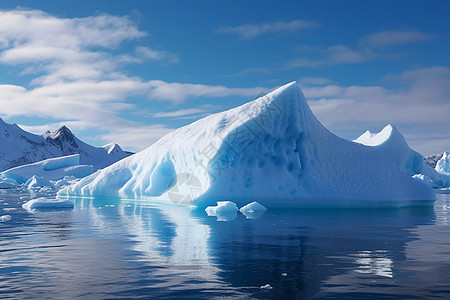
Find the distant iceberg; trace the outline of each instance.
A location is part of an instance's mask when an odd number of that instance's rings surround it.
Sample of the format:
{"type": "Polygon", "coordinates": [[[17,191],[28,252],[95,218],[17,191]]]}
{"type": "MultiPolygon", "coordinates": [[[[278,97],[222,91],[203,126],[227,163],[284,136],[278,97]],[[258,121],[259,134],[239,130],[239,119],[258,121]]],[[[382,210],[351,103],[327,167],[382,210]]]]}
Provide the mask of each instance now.
{"type": "Polygon", "coordinates": [[[20,184],[26,183],[27,186],[45,186],[50,185],[49,180],[54,180],[54,181],[62,179],[66,176],[72,176],[77,178],[81,178],[89,175],[93,173],[93,165],[80,165],[80,154],[76,154],[60,157],[52,158],[38,162],[21,166],[15,167],[0,173],[0,183],[2,177],[4,182],[13,180],[20,184]]]}
{"type": "Polygon", "coordinates": [[[353,142],[338,137],[328,131],[316,118],[311,111],[304,96],[296,83],[292,82],[258,99],[228,111],[211,115],[172,132],[145,150],[112,165],[59,192],[59,196],[100,196],[147,199],[185,205],[207,206],[214,205],[217,201],[230,200],[240,206],[256,200],[265,207],[317,205],[377,204],[394,202],[396,206],[411,205],[413,201],[435,200],[435,194],[430,186],[411,177],[420,173],[424,167],[423,157],[409,148],[402,134],[390,124],[378,134],[366,133],[353,142]]]}

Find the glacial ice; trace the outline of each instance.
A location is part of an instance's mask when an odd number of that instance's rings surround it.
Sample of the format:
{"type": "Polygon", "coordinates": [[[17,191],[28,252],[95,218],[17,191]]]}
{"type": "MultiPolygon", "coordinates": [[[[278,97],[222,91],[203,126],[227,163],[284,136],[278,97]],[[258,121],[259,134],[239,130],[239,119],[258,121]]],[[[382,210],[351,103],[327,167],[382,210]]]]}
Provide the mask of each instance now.
{"type": "Polygon", "coordinates": [[[34,176],[46,178],[48,180],[59,180],[67,176],[73,176],[79,178],[87,176],[93,173],[93,166],[89,165],[80,165],[80,155],[78,154],[54,158],[53,158],[30,164],[25,165],[12,168],[1,173],[3,177],[15,180],[19,184],[25,183],[34,176]]]}
{"type": "Polygon", "coordinates": [[[417,201],[435,199],[435,194],[430,186],[411,177],[424,169],[423,157],[409,148],[403,136],[395,127],[388,125],[378,134],[365,133],[354,142],[342,139],[329,132],[314,116],[297,84],[293,82],[253,101],[228,111],[211,115],[170,133],[145,150],[112,165],[59,192],[59,196],[100,196],[147,199],[183,205],[195,205],[203,208],[226,198],[241,206],[255,199],[266,207],[326,206],[359,205],[387,205],[405,206],[417,201]]]}

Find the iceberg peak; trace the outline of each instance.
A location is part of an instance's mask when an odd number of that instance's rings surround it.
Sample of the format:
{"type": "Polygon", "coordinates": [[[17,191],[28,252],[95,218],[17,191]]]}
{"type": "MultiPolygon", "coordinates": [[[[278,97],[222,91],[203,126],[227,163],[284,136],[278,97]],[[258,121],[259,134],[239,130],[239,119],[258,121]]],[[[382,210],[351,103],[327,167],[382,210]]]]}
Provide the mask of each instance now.
{"type": "Polygon", "coordinates": [[[390,124],[387,124],[381,131],[377,133],[373,133],[368,130],[355,140],[353,141],[367,146],[379,146],[388,142],[396,141],[405,142],[403,135],[399,132],[397,128],[390,124]]]}
{"type": "Polygon", "coordinates": [[[316,119],[299,87],[294,81],[248,103],[227,111],[211,115],[173,131],[142,152],[118,162],[59,192],[59,196],[101,196],[148,199],[184,205],[208,206],[224,199],[230,200],[241,206],[251,199],[266,207],[316,205],[344,203],[349,200],[356,201],[399,201],[407,205],[414,200],[433,200],[435,196],[431,188],[412,178],[421,167],[421,156],[409,148],[401,133],[390,125],[374,136],[369,132],[363,134],[368,144],[385,146],[379,147],[369,147],[340,138],[331,133],[316,119]]]}

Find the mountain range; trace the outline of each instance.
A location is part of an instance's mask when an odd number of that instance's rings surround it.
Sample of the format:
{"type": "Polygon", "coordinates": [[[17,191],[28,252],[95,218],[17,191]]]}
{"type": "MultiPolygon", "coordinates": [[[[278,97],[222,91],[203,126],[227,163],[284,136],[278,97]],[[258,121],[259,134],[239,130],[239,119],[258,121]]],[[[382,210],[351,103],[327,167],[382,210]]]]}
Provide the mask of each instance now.
{"type": "Polygon", "coordinates": [[[109,144],[102,147],[95,147],[79,140],[65,125],[53,132],[49,131],[42,135],[38,135],[27,132],[15,124],[11,124],[5,123],[0,117],[0,171],[6,170],[10,168],[39,161],[46,159],[74,154],[80,154],[80,163],[86,165],[93,165],[95,170],[101,169],[134,153],[122,150],[120,146],[116,144],[109,144]]]}

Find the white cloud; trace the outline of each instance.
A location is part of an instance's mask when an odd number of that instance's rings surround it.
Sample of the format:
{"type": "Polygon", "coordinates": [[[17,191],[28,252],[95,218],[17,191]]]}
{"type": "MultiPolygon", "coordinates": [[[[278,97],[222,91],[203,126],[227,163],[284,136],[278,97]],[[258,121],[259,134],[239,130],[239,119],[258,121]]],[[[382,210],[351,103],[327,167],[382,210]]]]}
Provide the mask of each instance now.
{"type": "Polygon", "coordinates": [[[307,87],[302,90],[309,101],[312,109],[320,120],[329,128],[339,134],[345,134],[349,138],[355,138],[366,129],[377,131],[385,125],[390,123],[398,127],[407,138],[411,146],[425,154],[442,151],[449,150],[450,140],[448,132],[450,125],[450,78],[450,69],[446,67],[433,67],[413,70],[396,76],[389,76],[384,79],[392,84],[401,83],[403,88],[395,89],[389,89],[379,86],[350,86],[346,87],[333,85],[307,87]],[[433,136],[433,143],[429,142],[429,136],[433,136]],[[354,128],[360,128],[362,132],[356,132],[354,128]]]}
{"type": "Polygon", "coordinates": [[[233,27],[221,27],[215,32],[221,33],[236,34],[246,39],[250,39],[264,34],[268,34],[290,32],[294,32],[306,29],[310,29],[318,26],[320,23],[315,21],[297,20],[286,22],[271,22],[256,24],[245,24],[233,27]]]}
{"type": "Polygon", "coordinates": [[[360,44],[366,47],[373,48],[384,48],[397,45],[416,43],[427,41],[433,38],[433,36],[416,30],[394,30],[392,31],[382,31],[371,34],[364,37],[360,39],[360,44]]]}
{"type": "MultiPolygon", "coordinates": [[[[137,102],[131,102],[130,98],[146,98],[178,102],[193,97],[223,97],[231,95],[255,96],[262,88],[237,89],[220,86],[213,86],[184,83],[171,83],[155,80],[147,80],[137,77],[129,77],[120,70],[124,63],[138,63],[148,60],[170,63],[179,60],[176,56],[164,50],[156,50],[149,47],[131,45],[136,50],[130,54],[117,50],[125,41],[135,41],[148,34],[139,30],[136,24],[126,17],[118,17],[105,14],[86,18],[59,18],[37,10],[0,11],[0,64],[11,66],[25,74],[35,76],[27,87],[20,85],[0,85],[0,99],[1,115],[6,118],[24,116],[46,118],[49,124],[40,126],[23,126],[38,133],[48,130],[53,130],[64,123],[77,132],[96,130],[104,142],[119,142],[126,148],[143,149],[172,129],[162,125],[147,125],[122,117],[127,112],[131,114],[141,110],[137,102]]],[[[187,109],[165,114],[169,117],[185,117],[195,113],[194,109],[187,109]]]]}

